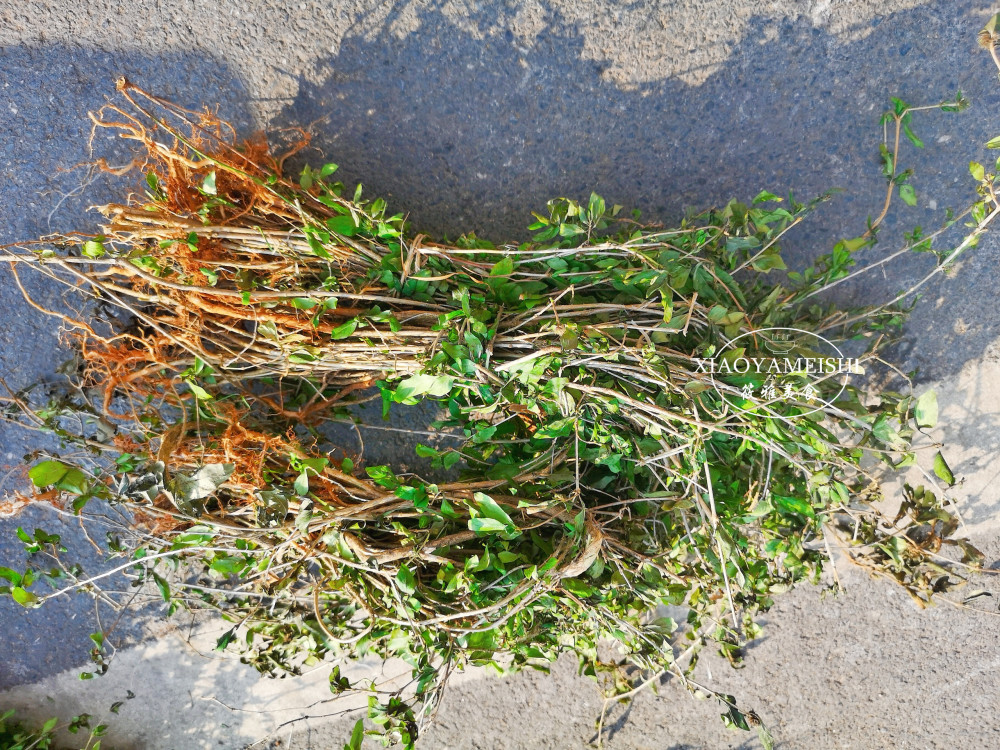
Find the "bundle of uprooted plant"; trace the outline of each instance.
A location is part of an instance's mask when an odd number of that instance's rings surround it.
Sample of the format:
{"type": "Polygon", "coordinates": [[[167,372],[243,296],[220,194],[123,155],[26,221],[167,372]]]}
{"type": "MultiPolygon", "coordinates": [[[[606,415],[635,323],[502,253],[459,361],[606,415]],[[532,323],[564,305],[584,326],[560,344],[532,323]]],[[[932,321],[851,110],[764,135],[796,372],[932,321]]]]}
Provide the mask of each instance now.
{"type": "MultiPolygon", "coordinates": [[[[818,580],[833,556],[843,555],[899,583],[920,603],[958,583],[980,562],[977,551],[954,535],[960,522],[931,473],[885,516],[879,511],[885,470],[924,462],[914,444],[936,420],[934,394],[864,393],[858,374],[878,366],[887,331],[901,323],[906,294],[881,305],[846,311],[820,301],[818,293],[851,277],[857,251],[874,244],[883,214],[802,273],[786,273],[778,242],[812,208],[768,194],[692,216],[671,229],[642,225],[600,199],[551,201],[527,244],[495,246],[470,235],[440,243],[410,231],[402,217],[331,180],[337,166],[303,170],[294,181],[263,138],[238,145],[215,116],[180,109],[123,80],[118,87],[128,106],[106,106],[93,121],[139,143],[144,193],[101,209],[106,219],[100,236],[67,235],[8,250],[5,259],[67,283],[98,300],[104,323],[70,319],[81,361],[70,388],[38,407],[24,394],[10,394],[10,416],[54,432],[88,454],[47,458],[29,472],[41,497],[79,512],[94,497],[124,509],[116,543],[133,583],[155,582],[170,607],[216,607],[235,624],[219,643],[242,642],[246,659],[265,672],[294,671],[325,656],[348,658],[372,653],[407,660],[414,680],[405,686],[353,685],[334,668],[331,690],[370,690],[369,717],[380,734],[412,745],[419,722],[433,712],[449,673],[465,664],[542,668],[563,651],[575,652],[588,672],[608,678],[609,698],[622,698],[669,672],[695,690],[692,673],[699,650],[710,642],[735,662],[773,596],[801,579],[818,580]],[[374,388],[385,408],[432,399],[443,407],[436,427],[456,439],[455,448],[416,446],[442,480],[336,459],[323,427],[344,419],[374,388]],[[596,648],[603,637],[617,642],[622,658],[602,661],[596,648]],[[663,604],[684,608],[682,624],[655,612],[663,604]],[[91,426],[73,430],[71,416],[91,426]]],[[[982,199],[932,236],[911,236],[905,250],[937,253],[936,274],[973,243],[999,210],[990,175],[975,171],[982,199]],[[945,252],[933,248],[938,236],[965,216],[970,232],[945,252]]],[[[102,580],[65,566],[60,573],[0,569],[14,598],[28,606],[81,586],[114,601],[102,580]],[[38,577],[63,578],[45,595],[28,590],[38,577]]],[[[962,100],[919,109],[894,99],[883,153],[890,200],[916,198],[896,160],[914,110],[960,108],[962,100]]],[[[761,722],[716,692],[729,722],[745,728],[761,722]]],[[[24,540],[35,552],[55,552],[59,541],[42,531],[24,540]]],[[[955,481],[939,452],[930,468],[946,486],[955,481]]]]}

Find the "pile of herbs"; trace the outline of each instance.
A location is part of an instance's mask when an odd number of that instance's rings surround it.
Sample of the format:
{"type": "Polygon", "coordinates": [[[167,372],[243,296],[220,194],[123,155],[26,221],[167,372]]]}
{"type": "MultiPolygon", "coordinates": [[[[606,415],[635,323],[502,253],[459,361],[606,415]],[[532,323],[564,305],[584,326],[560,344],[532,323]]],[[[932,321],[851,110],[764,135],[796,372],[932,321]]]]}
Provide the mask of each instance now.
{"type": "MultiPolygon", "coordinates": [[[[819,293],[883,262],[852,271],[857,253],[872,246],[893,196],[914,201],[909,171],[898,168],[901,134],[920,145],[909,123],[918,109],[960,110],[963,100],[915,108],[895,99],[885,118],[886,209],[855,239],[842,241],[803,272],[787,272],[779,241],[815,207],[766,193],[694,215],[669,228],[643,225],[593,194],[584,204],[560,197],[535,217],[531,242],[497,246],[469,234],[449,244],[412,232],[402,216],[336,182],[333,163],[288,178],[281,156],[261,137],[238,145],[228,126],[210,114],[186,111],[122,79],[117,87],[126,104],[108,106],[91,118],[138,144],[145,185],[124,203],[105,206],[101,235],[61,235],[4,250],[11,268],[38,271],[96,299],[97,320],[62,317],[79,354],[66,386],[41,405],[28,393],[9,393],[6,417],[58,435],[68,451],[37,462],[29,472],[38,499],[77,515],[95,500],[111,505],[108,538],[121,563],[94,576],[62,560],[58,536],[20,532],[34,559],[23,573],[2,567],[3,591],[30,608],[78,588],[119,606],[137,595],[100,586],[117,573],[163,598],[169,609],[216,609],[233,627],[218,641],[267,674],[294,673],[325,658],[398,657],[412,666],[412,681],[400,687],[353,684],[333,666],[330,690],[369,692],[368,731],[411,747],[455,668],[542,669],[564,651],[578,655],[585,673],[601,678],[610,700],[628,697],[667,673],[720,699],[726,722],[767,735],[758,717],[692,677],[699,652],[710,644],[735,663],[759,630],[754,618],[799,580],[817,581],[840,555],[898,583],[920,604],[962,582],[982,556],[956,533],[960,522],[940,486],[955,482],[941,453],[924,462],[914,447],[937,419],[935,395],[885,389],[871,394],[841,373],[793,372],[780,384],[767,371],[706,370],[705,363],[774,351],[776,328],[785,355],[807,363],[821,358],[815,335],[856,352],[857,367],[874,371],[889,336],[904,320],[906,293],[881,305],[842,310],[819,293]],[[374,394],[385,411],[430,400],[442,410],[433,427],[455,447],[416,445],[439,479],[335,456],[326,427],[357,418],[354,407],[374,394]],[[904,489],[903,501],[883,497],[883,484],[896,470],[923,461],[928,484],[904,489]],[[598,646],[606,638],[618,648],[612,659],[598,646]]],[[[932,235],[912,237],[902,252],[936,252],[938,273],[970,246],[1000,210],[990,173],[974,164],[979,200],[932,235]],[[935,243],[961,221],[969,231],[944,251],[935,243]]],[[[366,727],[360,721],[349,746],[359,746],[366,727]]],[[[98,671],[106,669],[101,643],[95,640],[98,671]]]]}

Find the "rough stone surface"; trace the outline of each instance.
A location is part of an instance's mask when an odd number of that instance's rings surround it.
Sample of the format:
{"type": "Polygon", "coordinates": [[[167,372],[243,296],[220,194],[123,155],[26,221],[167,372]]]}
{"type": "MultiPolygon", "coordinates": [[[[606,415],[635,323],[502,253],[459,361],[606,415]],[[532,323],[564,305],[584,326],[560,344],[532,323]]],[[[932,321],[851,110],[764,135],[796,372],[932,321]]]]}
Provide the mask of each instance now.
{"type": "MultiPolygon", "coordinates": [[[[938,101],[962,89],[974,105],[962,115],[931,114],[914,124],[928,148],[904,151],[903,164],[915,167],[919,207],[896,206],[872,258],[899,248],[905,228],[940,223],[946,206],[960,207],[972,196],[967,162],[988,160],[981,144],[996,135],[1000,96],[995,69],[974,39],[991,10],[972,0],[670,0],[609,4],[571,0],[418,0],[410,2],[77,2],[61,4],[0,1],[0,242],[97,225],[85,209],[136,184],[89,174],[76,164],[101,156],[116,165],[129,161],[124,145],[91,134],[85,111],[101,106],[117,73],[187,106],[213,105],[242,132],[308,125],[316,135],[306,159],[337,161],[347,182],[360,181],[427,232],[453,236],[468,229],[493,239],[523,238],[529,213],[557,194],[583,198],[593,189],[658,221],[765,189],[806,198],[833,187],[844,188],[785,243],[796,264],[863,230],[866,216],[880,209],[883,188],[877,165],[878,116],[892,94],[916,103],[938,101]]],[[[768,626],[739,673],[708,660],[701,678],[735,694],[773,726],[779,747],[884,748],[997,747],[997,616],[943,606],[921,612],[891,585],[842,569],[848,592],[833,601],[806,587],[783,598],[767,617],[768,626]]],[[[350,721],[332,722],[322,682],[263,683],[241,666],[193,656],[144,617],[121,624],[112,639],[125,649],[107,677],[89,684],[76,680],[95,624],[93,604],[76,597],[30,612],[0,600],[0,689],[0,705],[36,705],[49,694],[58,706],[100,714],[128,688],[140,693],[118,716],[120,746],[139,748],[242,748],[297,714],[328,715],[284,726],[276,736],[286,749],[342,745],[350,721]],[[257,713],[232,712],[209,699],[223,695],[228,706],[253,700],[257,713]],[[268,713],[279,697],[284,713],[268,713]],[[151,627],[160,639],[141,641],[151,627]]],[[[997,424],[1000,419],[1000,332],[995,308],[997,240],[988,236],[962,263],[958,275],[929,283],[893,359],[941,392],[942,429],[956,475],[965,476],[960,506],[971,533],[993,560],[998,558],[997,424]]],[[[455,687],[421,748],[575,748],[590,741],[600,701],[594,688],[561,661],[550,676],[470,679],[455,687]]],[[[714,703],[693,701],[673,685],[612,713],[611,748],[752,748],[757,740],[722,730],[714,703]]],[[[25,305],[8,269],[0,268],[0,374],[13,389],[48,377],[65,357],[56,321],[25,305]]],[[[839,290],[841,301],[884,300],[926,274],[931,258],[911,258],[839,290]]],[[[0,565],[21,560],[13,527],[59,526],[80,556],[94,551],[70,523],[36,508],[0,521],[0,565]]],[[[37,435],[2,426],[0,440],[0,492],[23,486],[22,457],[47,443],[37,435]]],[[[39,304],[77,310],[84,303],[24,271],[24,282],[39,304]]],[[[373,460],[412,461],[400,433],[380,433],[366,440],[373,460]]],[[[397,425],[420,425],[418,414],[397,425]]]]}

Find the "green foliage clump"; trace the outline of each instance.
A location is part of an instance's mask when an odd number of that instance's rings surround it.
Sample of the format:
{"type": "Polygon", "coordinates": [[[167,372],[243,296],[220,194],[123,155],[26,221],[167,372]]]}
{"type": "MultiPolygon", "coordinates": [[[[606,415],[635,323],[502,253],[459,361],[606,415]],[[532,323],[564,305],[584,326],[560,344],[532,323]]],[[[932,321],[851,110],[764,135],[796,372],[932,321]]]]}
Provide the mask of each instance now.
{"type": "Polygon", "coordinates": [[[92,717],[87,714],[77,715],[67,722],[61,722],[56,717],[48,719],[39,727],[33,727],[22,721],[15,720],[15,710],[9,710],[0,714],[0,747],[4,750],[67,750],[71,747],[81,750],[112,750],[102,743],[101,737],[107,732],[107,725],[98,724],[91,728],[90,724],[92,717]],[[72,746],[57,742],[57,735],[64,731],[74,735],[81,735],[79,740],[73,742],[72,746]],[[82,730],[88,730],[85,736],[79,734],[82,730]]]}
{"type": "MultiPolygon", "coordinates": [[[[27,607],[120,572],[164,600],[168,608],[216,608],[233,626],[219,641],[266,674],[294,673],[325,658],[396,657],[412,667],[406,685],[353,684],[333,666],[331,692],[368,691],[371,731],[411,747],[456,667],[542,668],[567,651],[618,700],[667,674],[719,698],[727,724],[768,734],[756,715],[693,679],[698,654],[709,643],[736,664],[774,598],[802,579],[819,582],[830,559],[840,554],[900,584],[920,604],[962,582],[983,558],[957,531],[959,523],[947,494],[956,481],[941,452],[935,454],[925,486],[906,487],[895,519],[883,513],[885,475],[915,463],[938,416],[934,393],[913,394],[906,378],[871,394],[857,376],[877,372],[888,336],[904,319],[906,294],[881,305],[842,310],[818,295],[851,277],[858,253],[874,245],[885,212],[806,269],[788,272],[779,243],[816,206],[768,194],[689,216],[673,228],[647,226],[594,194],[584,203],[560,197],[535,217],[531,242],[498,246],[469,234],[450,244],[416,234],[380,200],[347,199],[332,164],[288,178],[266,144],[224,142],[220,122],[176,108],[124,81],[118,86],[133,108],[105,110],[95,121],[141,143],[147,161],[145,196],[103,208],[107,221],[100,236],[70,236],[7,256],[88,291],[111,311],[132,315],[133,325],[102,336],[95,321],[78,321],[80,365],[69,388],[41,408],[12,393],[10,416],[54,433],[79,452],[38,462],[29,474],[40,495],[79,514],[95,498],[127,511],[108,534],[121,563],[111,572],[88,577],[60,560],[58,537],[23,534],[29,552],[58,561],[56,568],[0,569],[5,591],[27,607]],[[374,388],[387,418],[395,407],[429,401],[440,405],[436,444],[415,447],[437,477],[361,463],[324,437],[329,424],[357,419],[349,408],[374,388]],[[621,652],[610,660],[598,650],[604,638],[621,652]],[[51,582],[54,594],[31,590],[37,578],[51,582]]],[[[991,175],[979,169],[980,200],[931,235],[913,232],[905,250],[937,253],[936,274],[972,245],[999,210],[991,175]],[[960,219],[972,215],[965,238],[944,251],[934,245],[960,219]]],[[[901,132],[921,147],[910,125],[914,108],[896,100],[885,121],[897,134],[883,148],[888,199],[917,200],[898,162],[901,132]]],[[[348,747],[359,746],[365,730],[359,723],[348,747]]],[[[934,108],[960,109],[961,98],[934,108]]]]}

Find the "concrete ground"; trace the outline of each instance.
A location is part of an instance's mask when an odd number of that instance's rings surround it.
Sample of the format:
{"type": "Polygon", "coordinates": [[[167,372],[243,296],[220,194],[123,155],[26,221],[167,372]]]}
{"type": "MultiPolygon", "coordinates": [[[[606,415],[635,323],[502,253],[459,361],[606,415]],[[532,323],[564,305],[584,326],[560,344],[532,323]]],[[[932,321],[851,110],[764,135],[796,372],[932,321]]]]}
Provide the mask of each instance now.
{"type": "MultiPolygon", "coordinates": [[[[876,122],[890,95],[925,104],[965,91],[973,107],[960,115],[932,114],[914,124],[928,148],[906,153],[920,201],[916,208],[897,207],[872,258],[898,248],[903,229],[940,222],[945,206],[962,207],[972,195],[966,164],[989,159],[981,144],[1000,133],[1000,82],[974,37],[994,8],[968,0],[673,0],[604,4],[580,0],[263,2],[47,3],[0,0],[0,242],[95,226],[86,206],[109,199],[124,188],[73,166],[96,156],[126,162],[122,147],[99,136],[90,146],[87,113],[113,94],[113,77],[122,72],[146,88],[190,106],[214,105],[244,133],[307,124],[317,133],[309,159],[339,162],[345,181],[362,181],[429,233],[453,236],[468,229],[497,240],[524,237],[529,212],[557,194],[584,198],[591,189],[658,220],[767,189],[806,198],[834,186],[844,190],[786,243],[798,262],[862,231],[866,216],[881,207],[876,122]]],[[[996,599],[975,602],[982,612],[942,606],[920,612],[900,590],[845,568],[846,593],[833,600],[806,586],[780,599],[741,672],[706,659],[702,677],[754,708],[772,728],[779,748],[1000,748],[996,599]]],[[[94,605],[80,597],[30,612],[0,601],[0,705],[100,715],[130,690],[136,695],[112,719],[116,746],[138,750],[264,747],[339,749],[354,721],[326,702],[325,672],[282,682],[260,680],[236,661],[211,654],[212,634],[139,616],[119,625],[113,639],[121,649],[107,677],[85,683],[78,680],[95,624],[94,605]]],[[[919,388],[937,387],[950,466],[965,480],[958,497],[969,532],[991,561],[1000,558],[998,463],[1000,408],[1000,327],[995,305],[997,238],[989,236],[963,260],[957,276],[930,284],[893,356],[900,366],[919,369],[919,388]]],[[[595,688],[561,661],[550,676],[531,674],[503,681],[472,673],[455,686],[420,748],[577,748],[591,740],[600,701],[595,688]]],[[[612,715],[610,748],[757,748],[757,739],[723,730],[715,704],[695,701],[670,684],[612,715]]],[[[14,388],[50,375],[65,356],[52,320],[26,306],[6,269],[0,269],[0,374],[14,388]]],[[[41,525],[64,534],[82,556],[90,546],[74,527],[34,508],[0,521],[0,565],[19,561],[13,527],[41,525]]],[[[22,457],[46,443],[41,437],[4,426],[0,434],[0,492],[23,486],[22,457]]],[[[912,257],[843,293],[858,303],[886,299],[927,270],[912,257]]],[[[36,298],[52,306],[79,303],[32,281],[36,298]]],[[[410,459],[383,433],[380,458],[410,459]]]]}

